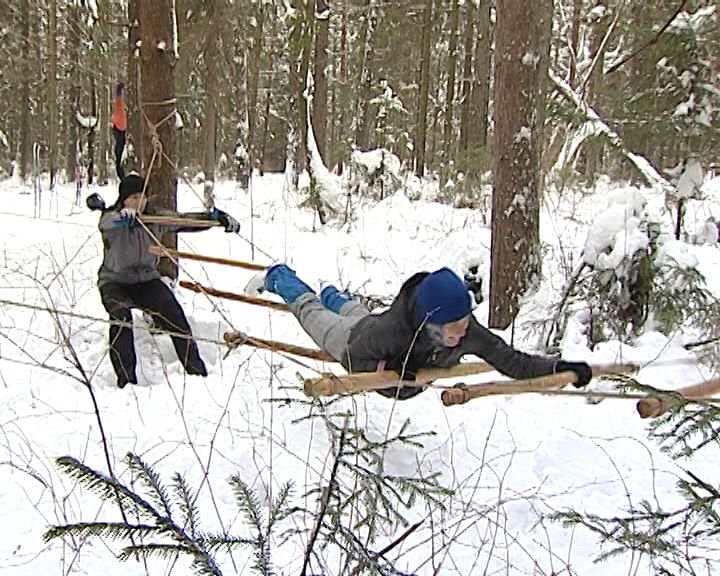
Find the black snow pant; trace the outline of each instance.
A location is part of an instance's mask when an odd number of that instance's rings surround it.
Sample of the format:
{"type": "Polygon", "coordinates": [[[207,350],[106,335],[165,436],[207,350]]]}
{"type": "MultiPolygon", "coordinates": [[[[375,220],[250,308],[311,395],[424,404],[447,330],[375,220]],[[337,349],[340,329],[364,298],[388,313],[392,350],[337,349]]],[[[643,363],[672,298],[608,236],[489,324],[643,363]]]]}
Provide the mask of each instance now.
{"type": "Polygon", "coordinates": [[[124,169],[122,165],[122,158],[126,141],[126,131],[120,130],[113,126],[112,130],[115,140],[114,152],[116,173],[119,179],[124,179],[124,169]]]}
{"type": "MultiPolygon", "coordinates": [[[[171,290],[159,279],[133,284],[108,283],[100,287],[101,300],[112,321],[119,321],[132,324],[131,308],[141,309],[152,316],[155,325],[162,330],[179,334],[171,336],[177,356],[188,374],[206,376],[207,372],[205,365],[199,354],[197,343],[193,340],[189,324],[183,311],[171,290]]],[[[117,377],[118,386],[122,387],[129,383],[136,383],[136,359],[133,330],[131,326],[120,326],[114,324],[110,325],[110,353],[111,361],[117,377]]]]}

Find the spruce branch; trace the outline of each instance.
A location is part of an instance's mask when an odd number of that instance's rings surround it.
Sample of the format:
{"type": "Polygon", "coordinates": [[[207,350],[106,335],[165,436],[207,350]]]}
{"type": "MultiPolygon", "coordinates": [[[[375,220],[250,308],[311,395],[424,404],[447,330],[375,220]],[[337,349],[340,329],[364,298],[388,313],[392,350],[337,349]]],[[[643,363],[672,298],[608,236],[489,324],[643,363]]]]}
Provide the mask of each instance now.
{"type": "Polygon", "coordinates": [[[170,500],[166,488],[162,483],[158,474],[146,463],[138,456],[132,453],[127,453],[125,460],[131,471],[135,473],[140,481],[147,489],[149,498],[154,502],[156,506],[162,509],[168,519],[173,515],[170,506],[170,500]]]}

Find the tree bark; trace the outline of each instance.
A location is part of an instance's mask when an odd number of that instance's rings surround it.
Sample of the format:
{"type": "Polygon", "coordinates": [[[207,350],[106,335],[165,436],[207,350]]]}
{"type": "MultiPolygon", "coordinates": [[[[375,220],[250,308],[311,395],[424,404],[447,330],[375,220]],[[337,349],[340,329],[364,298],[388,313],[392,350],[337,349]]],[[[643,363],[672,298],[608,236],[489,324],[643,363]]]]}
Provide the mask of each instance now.
{"type": "MultiPolygon", "coordinates": [[[[174,68],[176,59],[175,48],[173,0],[140,0],[139,5],[142,39],[140,54],[142,78],[154,80],[142,83],[141,96],[146,116],[151,125],[144,132],[144,144],[148,199],[157,207],[173,210],[177,208],[175,163],[176,153],[175,102],[175,87],[174,68]],[[154,126],[162,151],[153,147],[154,126]]],[[[177,279],[177,265],[167,258],[162,258],[158,267],[162,275],[177,279]]],[[[164,234],[162,240],[164,245],[173,249],[177,247],[177,234],[164,234]]]]}
{"type": "Polygon", "coordinates": [[[328,64],[329,30],[330,6],[328,0],[316,0],[315,18],[316,22],[314,64],[314,85],[312,115],[312,123],[317,149],[326,166],[329,162],[326,144],[327,109],[328,105],[328,86],[326,69],[328,64]]]}
{"type": "Polygon", "coordinates": [[[50,188],[54,190],[57,167],[58,125],[57,78],[57,11],[56,0],[49,0],[48,9],[48,92],[47,96],[48,106],[48,155],[50,179],[50,188]]]}
{"type": "Polygon", "coordinates": [[[577,63],[581,55],[580,45],[579,41],[580,37],[580,27],[582,12],[583,0],[573,0],[573,9],[570,36],[570,47],[571,53],[570,57],[568,82],[571,87],[575,87],[577,68],[577,63]]]}
{"type": "Polygon", "coordinates": [[[456,69],[458,54],[458,31],[459,9],[459,0],[451,0],[452,6],[450,18],[450,33],[448,52],[448,72],[446,90],[445,120],[443,134],[443,160],[446,173],[448,161],[454,157],[454,146],[455,140],[453,136],[454,105],[455,93],[456,69]]]}
{"type": "Polygon", "coordinates": [[[80,10],[78,4],[68,6],[67,39],[69,63],[69,72],[68,77],[70,85],[69,96],[65,117],[66,141],[66,181],[76,181],[76,167],[80,164],[81,146],[81,132],[77,114],[81,109],[80,103],[81,97],[80,75],[81,45],[80,18],[80,10]]]}
{"type": "Polygon", "coordinates": [[[491,0],[480,0],[478,10],[477,33],[471,107],[473,111],[470,121],[469,144],[471,148],[487,146],[489,95],[490,97],[490,79],[492,72],[492,27],[490,15],[491,7],[491,0]]]}
{"type": "Polygon", "coordinates": [[[373,47],[377,22],[377,15],[374,0],[367,0],[358,44],[360,48],[361,58],[356,86],[356,104],[354,108],[355,112],[353,122],[355,129],[355,144],[358,149],[365,150],[369,147],[369,120],[368,116],[370,95],[373,77],[372,69],[373,63],[373,47]]]}
{"type": "Polygon", "coordinates": [[[135,171],[142,172],[144,153],[144,123],[140,106],[141,80],[141,73],[140,50],[138,43],[141,39],[142,30],[139,3],[144,0],[128,0],[127,8],[129,29],[128,34],[128,48],[125,87],[125,99],[127,119],[126,144],[126,172],[135,171]]]}
{"type": "MultiPolygon", "coordinates": [[[[247,68],[247,120],[248,132],[246,140],[251,172],[258,159],[258,144],[257,140],[258,114],[257,106],[259,90],[259,83],[260,65],[264,44],[265,2],[258,2],[256,10],[256,21],[255,32],[252,39],[251,53],[247,68]]],[[[273,13],[270,18],[275,18],[273,13]]]]}
{"type": "Polygon", "coordinates": [[[506,328],[517,314],[521,298],[539,272],[539,210],[540,202],[541,112],[552,9],[551,0],[537,0],[533,18],[527,18],[527,3],[523,0],[497,0],[496,58],[495,63],[495,146],[492,224],[489,324],[492,328],[506,328]]]}
{"type": "Polygon", "coordinates": [[[419,177],[424,176],[427,133],[428,96],[430,81],[430,51],[432,39],[432,22],[433,0],[425,0],[421,43],[422,49],[417,113],[416,122],[416,134],[414,150],[414,173],[419,177]]]}
{"type": "Polygon", "coordinates": [[[31,29],[30,0],[22,3],[21,23],[22,35],[22,82],[20,94],[21,124],[20,128],[21,132],[20,161],[19,170],[21,179],[24,183],[28,176],[28,170],[31,160],[32,129],[30,103],[30,84],[32,75],[31,62],[31,42],[32,34],[31,29]]]}
{"type": "Polygon", "coordinates": [[[206,72],[205,81],[205,107],[204,152],[203,170],[205,175],[204,194],[205,205],[209,208],[214,206],[214,188],[216,159],[217,123],[218,69],[219,52],[218,41],[219,23],[224,14],[216,8],[215,3],[210,3],[208,15],[209,25],[206,38],[204,59],[206,72]]]}
{"type": "MultiPolygon", "coordinates": [[[[97,124],[96,124],[88,129],[87,140],[87,152],[88,156],[87,175],[87,184],[89,185],[93,183],[94,178],[95,164],[94,160],[95,156],[95,137],[97,129],[97,124]]],[[[96,85],[95,78],[91,77],[90,95],[91,101],[91,116],[97,120],[97,106],[96,85]]]]}
{"type": "Polygon", "coordinates": [[[461,118],[460,125],[459,152],[464,155],[467,151],[470,124],[471,106],[472,72],[474,37],[474,27],[473,23],[475,6],[473,2],[465,3],[466,11],[464,21],[465,21],[463,59],[463,68],[461,84],[460,109],[461,118]]]}

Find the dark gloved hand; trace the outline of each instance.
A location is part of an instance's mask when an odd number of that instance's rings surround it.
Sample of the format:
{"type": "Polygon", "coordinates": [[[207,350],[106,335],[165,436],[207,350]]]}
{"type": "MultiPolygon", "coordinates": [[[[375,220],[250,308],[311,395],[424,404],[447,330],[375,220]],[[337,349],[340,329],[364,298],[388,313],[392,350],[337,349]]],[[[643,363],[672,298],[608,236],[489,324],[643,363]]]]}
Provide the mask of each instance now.
{"type": "Polygon", "coordinates": [[[119,211],[119,219],[115,221],[117,222],[122,226],[131,227],[135,225],[137,221],[138,213],[136,209],[132,208],[124,208],[119,211]]]}
{"type": "Polygon", "coordinates": [[[555,373],[558,373],[568,371],[574,372],[576,376],[576,381],[573,385],[577,388],[581,388],[587,385],[592,379],[592,369],[586,362],[569,362],[562,360],[558,360],[555,365],[555,373]]]}
{"type": "Polygon", "coordinates": [[[483,301],[482,288],[482,278],[477,265],[471,265],[465,272],[463,278],[466,289],[473,294],[474,301],[477,305],[483,301]]]}
{"type": "Polygon", "coordinates": [[[93,211],[100,210],[104,210],[106,206],[103,198],[97,193],[93,193],[86,198],[86,205],[89,209],[93,211]]]}
{"type": "Polygon", "coordinates": [[[240,224],[235,218],[223,211],[216,208],[214,208],[210,213],[211,218],[216,220],[225,228],[225,232],[232,233],[240,233],[240,224]]]}
{"type": "Polygon", "coordinates": [[[124,83],[122,82],[118,82],[116,86],[116,88],[115,93],[117,97],[122,96],[124,89],[124,83]]]}

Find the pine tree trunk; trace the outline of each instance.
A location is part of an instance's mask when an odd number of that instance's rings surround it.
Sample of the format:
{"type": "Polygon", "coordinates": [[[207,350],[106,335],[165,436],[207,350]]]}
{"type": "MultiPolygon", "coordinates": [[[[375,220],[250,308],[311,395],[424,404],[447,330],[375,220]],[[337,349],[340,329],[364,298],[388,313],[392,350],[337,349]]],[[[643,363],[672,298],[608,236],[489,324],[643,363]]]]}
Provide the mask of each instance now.
{"type": "Polygon", "coordinates": [[[432,22],[433,0],[425,0],[422,34],[421,40],[422,52],[420,66],[420,77],[416,123],[416,135],[414,149],[414,173],[419,177],[424,176],[427,132],[428,97],[430,81],[430,51],[432,40],[432,22]]]}
{"type": "Polygon", "coordinates": [[[108,134],[110,102],[109,97],[109,84],[108,61],[107,54],[103,54],[100,67],[99,92],[99,104],[97,132],[98,144],[98,183],[101,185],[107,185],[108,181],[108,134]]]}
{"type": "MultiPolygon", "coordinates": [[[[89,185],[93,183],[94,179],[95,161],[95,137],[97,130],[97,124],[89,128],[87,136],[87,153],[88,157],[87,172],[87,184],[89,185]]],[[[93,118],[97,118],[97,99],[95,78],[91,76],[90,98],[91,96],[91,114],[93,118]]]]}
{"type": "MultiPolygon", "coordinates": [[[[142,83],[141,97],[149,121],[156,129],[163,153],[168,156],[160,161],[153,146],[151,129],[144,130],[144,165],[146,169],[147,187],[149,199],[156,207],[173,210],[177,208],[175,160],[176,162],[175,93],[174,67],[176,59],[175,50],[173,0],[140,0],[138,4],[142,35],[140,54],[142,78],[153,80],[142,83]]],[[[177,266],[170,259],[162,258],[158,267],[160,273],[176,280],[177,276],[177,266]]],[[[173,233],[163,235],[162,242],[166,247],[177,248],[177,235],[173,233]]]]}
{"type": "Polygon", "coordinates": [[[140,50],[137,43],[141,40],[142,28],[140,14],[140,0],[128,0],[127,6],[129,27],[128,36],[128,45],[127,64],[125,84],[125,99],[127,119],[126,144],[126,172],[135,171],[139,172],[143,169],[144,149],[144,123],[140,106],[141,80],[141,73],[140,50]]]}
{"type": "Polygon", "coordinates": [[[465,3],[465,31],[463,55],[463,69],[461,85],[460,107],[461,118],[460,125],[459,152],[465,157],[468,147],[468,142],[470,125],[471,105],[472,71],[474,36],[474,27],[473,23],[475,6],[473,2],[465,3]]]}
{"type": "Polygon", "coordinates": [[[497,0],[497,19],[495,73],[495,148],[492,223],[489,325],[493,328],[506,328],[517,314],[520,299],[539,270],[538,246],[539,242],[540,162],[542,144],[540,126],[544,84],[552,9],[550,0],[536,0],[534,18],[527,18],[527,4],[525,0],[497,0]]]}
{"type": "Polygon", "coordinates": [[[577,68],[577,63],[581,56],[581,52],[579,40],[580,38],[580,27],[582,12],[583,0],[573,0],[573,9],[570,36],[570,47],[571,51],[569,67],[569,74],[568,83],[571,87],[575,87],[577,68]]]}
{"type": "Polygon", "coordinates": [[[451,0],[452,6],[450,20],[448,55],[446,94],[445,119],[443,134],[443,161],[445,168],[444,172],[447,173],[447,167],[448,163],[454,156],[454,146],[455,140],[453,127],[456,72],[456,67],[458,55],[458,31],[459,9],[459,0],[451,0]]]}
{"type": "MultiPolygon", "coordinates": [[[[248,128],[247,141],[247,148],[250,164],[250,170],[254,169],[258,158],[257,150],[259,149],[257,138],[258,116],[257,104],[258,100],[260,65],[264,44],[265,2],[257,2],[255,32],[252,39],[251,53],[247,68],[247,124],[248,128]]],[[[274,19],[274,13],[269,16],[274,19]]]]}
{"type": "Polygon", "coordinates": [[[76,114],[81,109],[80,102],[81,95],[80,78],[80,51],[81,41],[79,5],[72,5],[68,8],[67,39],[69,62],[69,78],[70,88],[69,93],[70,97],[67,103],[65,129],[66,127],[66,181],[76,181],[76,167],[80,164],[81,142],[81,136],[79,123],[76,114]]]}
{"type": "Polygon", "coordinates": [[[361,59],[355,93],[356,97],[355,114],[353,120],[355,130],[355,144],[358,149],[365,150],[369,147],[369,101],[371,97],[371,89],[373,77],[373,48],[377,23],[377,15],[374,0],[367,0],[358,45],[361,51],[361,59]]]}
{"type": "Polygon", "coordinates": [[[316,0],[315,18],[316,22],[314,62],[314,86],[312,112],[312,123],[315,139],[320,156],[325,164],[329,164],[329,157],[326,145],[326,133],[328,98],[328,86],[326,69],[328,64],[329,30],[330,6],[328,0],[316,0]]]}
{"type": "Polygon", "coordinates": [[[209,26],[205,42],[205,66],[206,70],[205,87],[205,115],[204,138],[204,155],[203,168],[205,176],[204,195],[205,206],[209,208],[214,206],[214,194],[216,155],[217,110],[218,76],[218,67],[219,51],[218,42],[219,22],[223,16],[222,11],[218,11],[211,2],[208,15],[209,26]]]}
{"type": "Polygon", "coordinates": [[[487,145],[489,99],[490,95],[490,79],[492,72],[492,48],[492,33],[490,13],[492,4],[490,0],[480,0],[478,9],[477,34],[475,56],[474,78],[471,101],[472,110],[469,137],[469,144],[470,148],[483,147],[487,145]]]}
{"type": "MultiPolygon", "coordinates": [[[[604,52],[601,48],[602,41],[608,29],[610,19],[608,14],[606,14],[592,23],[590,43],[591,62],[597,58],[597,62],[589,77],[586,89],[586,101],[594,108],[598,107],[604,66],[604,52]]],[[[590,141],[585,144],[583,151],[585,162],[585,177],[591,184],[595,182],[604,147],[602,141],[590,141]]],[[[595,3],[596,8],[601,5],[599,1],[595,3]]]]}
{"type": "Polygon", "coordinates": [[[30,80],[32,75],[30,50],[32,38],[30,8],[30,1],[26,0],[22,5],[21,19],[22,39],[22,81],[20,94],[21,124],[20,128],[21,132],[20,161],[19,170],[21,179],[24,183],[28,176],[28,171],[31,160],[32,129],[30,103],[30,80]]]}
{"type": "Polygon", "coordinates": [[[50,189],[54,188],[57,169],[58,123],[57,78],[57,11],[56,0],[49,0],[48,11],[48,92],[47,96],[48,108],[48,155],[50,179],[50,189]]]}

